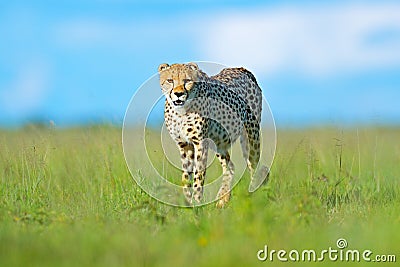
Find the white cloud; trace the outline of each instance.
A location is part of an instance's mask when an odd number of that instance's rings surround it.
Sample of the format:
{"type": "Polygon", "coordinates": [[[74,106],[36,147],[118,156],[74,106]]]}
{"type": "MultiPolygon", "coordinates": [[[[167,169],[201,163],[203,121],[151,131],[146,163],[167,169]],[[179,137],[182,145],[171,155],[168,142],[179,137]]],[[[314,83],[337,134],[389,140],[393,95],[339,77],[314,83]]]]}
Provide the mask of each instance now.
{"type": "Polygon", "coordinates": [[[230,65],[243,65],[261,74],[270,74],[290,70],[298,71],[303,74],[314,75],[327,75],[345,71],[356,71],[372,68],[390,66],[400,66],[400,4],[383,4],[377,5],[369,4],[357,5],[353,4],[302,8],[298,7],[270,8],[259,10],[232,11],[214,15],[200,28],[205,30],[198,34],[199,47],[206,60],[215,60],[230,65]]]}
{"type": "Polygon", "coordinates": [[[0,93],[1,111],[12,116],[20,116],[29,115],[29,113],[35,111],[42,104],[47,92],[48,78],[48,73],[46,65],[41,63],[36,63],[32,64],[28,64],[25,66],[20,68],[15,78],[9,84],[4,87],[0,93]]]}
{"type": "Polygon", "coordinates": [[[82,48],[89,49],[106,44],[114,43],[115,41],[120,39],[120,28],[105,21],[87,18],[76,18],[74,19],[70,19],[54,25],[52,34],[57,45],[63,48],[82,48]]]}
{"type": "Polygon", "coordinates": [[[113,23],[108,21],[91,18],[76,18],[61,22],[60,24],[54,26],[56,40],[62,44],[81,47],[82,46],[93,46],[93,44],[97,44],[110,43],[119,41],[121,37],[129,33],[129,27],[126,25],[120,25],[117,23],[113,23]]]}
{"type": "MultiPolygon", "coordinates": [[[[142,46],[147,47],[142,43],[151,42],[157,40],[168,34],[168,29],[172,29],[172,24],[162,24],[158,21],[143,20],[134,18],[130,19],[114,21],[110,20],[92,17],[75,17],[60,22],[54,25],[52,33],[57,44],[61,47],[83,49],[106,46],[109,48],[122,49],[125,51],[136,50],[142,46]]],[[[184,28],[181,24],[176,30],[181,30],[184,28]]]]}

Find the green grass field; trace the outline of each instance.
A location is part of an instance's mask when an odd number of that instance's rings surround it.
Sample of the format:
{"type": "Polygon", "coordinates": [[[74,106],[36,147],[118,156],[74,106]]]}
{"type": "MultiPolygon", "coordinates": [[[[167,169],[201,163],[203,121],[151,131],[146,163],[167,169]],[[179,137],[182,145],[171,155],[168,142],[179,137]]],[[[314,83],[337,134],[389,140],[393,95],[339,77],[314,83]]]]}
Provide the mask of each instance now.
{"type": "MultiPolygon", "coordinates": [[[[126,166],[122,151],[120,129],[104,126],[70,129],[50,129],[30,126],[20,130],[0,130],[0,266],[258,266],[310,266],[310,262],[281,262],[277,259],[260,262],[256,253],[266,245],[271,249],[297,250],[312,249],[318,252],[329,247],[337,249],[336,240],[344,237],[348,243],[347,249],[371,250],[373,260],[376,255],[396,255],[397,263],[346,263],[352,266],[397,266],[400,256],[400,129],[383,128],[341,129],[328,128],[300,130],[279,130],[276,155],[268,184],[252,194],[247,193],[248,173],[233,191],[233,196],[229,206],[221,210],[212,205],[192,209],[171,207],[153,200],[135,184],[126,166]]],[[[330,261],[327,256],[319,265],[332,266],[345,263],[330,261]]]]}

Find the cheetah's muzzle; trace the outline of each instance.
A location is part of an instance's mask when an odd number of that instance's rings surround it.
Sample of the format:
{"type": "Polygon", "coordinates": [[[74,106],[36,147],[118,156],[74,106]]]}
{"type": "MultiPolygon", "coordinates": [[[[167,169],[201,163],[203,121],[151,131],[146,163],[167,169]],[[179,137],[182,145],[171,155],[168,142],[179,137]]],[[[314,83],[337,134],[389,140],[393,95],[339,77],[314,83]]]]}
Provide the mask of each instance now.
{"type": "Polygon", "coordinates": [[[173,104],[176,106],[183,106],[185,102],[179,99],[174,101],[173,100],[173,104]]]}

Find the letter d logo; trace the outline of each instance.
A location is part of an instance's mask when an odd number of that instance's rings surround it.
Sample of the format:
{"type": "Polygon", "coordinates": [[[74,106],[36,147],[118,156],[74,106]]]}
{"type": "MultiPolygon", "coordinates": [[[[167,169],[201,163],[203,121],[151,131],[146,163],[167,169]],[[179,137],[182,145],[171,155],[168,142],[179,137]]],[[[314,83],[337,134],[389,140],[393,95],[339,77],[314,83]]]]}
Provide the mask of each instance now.
{"type": "Polygon", "coordinates": [[[262,261],[266,261],[266,260],[268,257],[268,248],[266,244],[264,247],[264,249],[262,249],[257,252],[257,256],[258,260],[262,261]]]}

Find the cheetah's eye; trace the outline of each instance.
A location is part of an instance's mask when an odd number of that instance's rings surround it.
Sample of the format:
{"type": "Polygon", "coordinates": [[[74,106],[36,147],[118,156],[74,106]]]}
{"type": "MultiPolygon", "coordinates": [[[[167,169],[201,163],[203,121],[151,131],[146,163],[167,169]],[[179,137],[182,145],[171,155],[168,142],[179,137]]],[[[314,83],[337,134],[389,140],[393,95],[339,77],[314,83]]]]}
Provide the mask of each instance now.
{"type": "Polygon", "coordinates": [[[173,83],[173,79],[167,79],[167,82],[172,84],[173,83]]]}
{"type": "Polygon", "coordinates": [[[192,82],[192,80],[190,79],[184,79],[183,82],[186,83],[192,82]]]}

